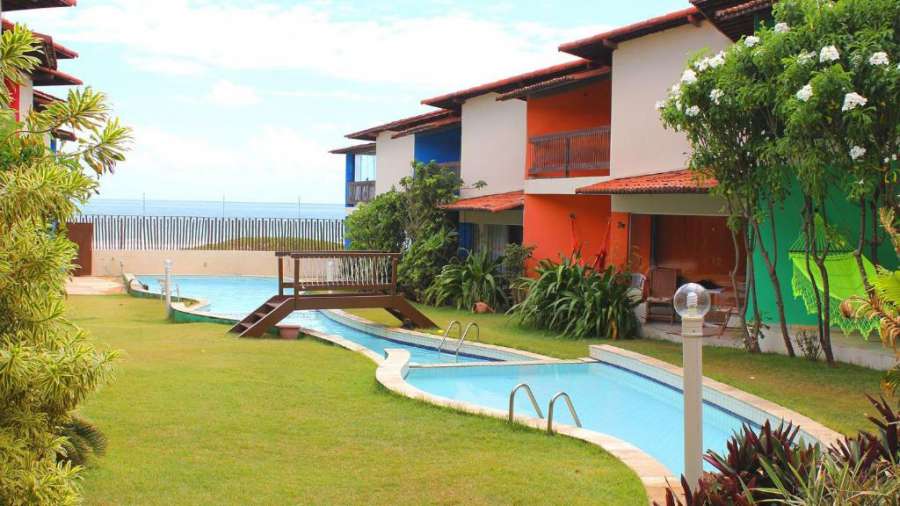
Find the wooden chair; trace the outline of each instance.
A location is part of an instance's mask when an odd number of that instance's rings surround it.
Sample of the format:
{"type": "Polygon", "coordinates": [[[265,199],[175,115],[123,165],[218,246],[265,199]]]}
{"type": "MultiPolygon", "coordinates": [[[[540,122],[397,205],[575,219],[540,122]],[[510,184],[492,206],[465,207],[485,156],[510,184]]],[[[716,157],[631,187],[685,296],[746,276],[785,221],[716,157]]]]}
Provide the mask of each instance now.
{"type": "Polygon", "coordinates": [[[658,316],[667,318],[670,323],[674,323],[676,315],[673,304],[673,296],[677,286],[677,270],[666,268],[652,268],[649,274],[649,294],[646,300],[647,304],[647,317],[648,321],[654,319],[658,316]],[[653,310],[654,307],[659,307],[664,310],[655,314],[653,310]]]}

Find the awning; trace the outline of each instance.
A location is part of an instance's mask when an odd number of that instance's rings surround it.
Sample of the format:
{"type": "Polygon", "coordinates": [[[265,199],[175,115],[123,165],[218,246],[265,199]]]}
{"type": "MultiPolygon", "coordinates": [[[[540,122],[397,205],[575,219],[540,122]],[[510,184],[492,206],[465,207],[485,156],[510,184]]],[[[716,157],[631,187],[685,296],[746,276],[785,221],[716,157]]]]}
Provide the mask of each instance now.
{"type": "Polygon", "coordinates": [[[443,209],[451,211],[485,211],[494,213],[509,210],[521,208],[524,206],[524,192],[520,190],[512,192],[488,195],[458,200],[454,203],[441,206],[443,209]]]}
{"type": "Polygon", "coordinates": [[[697,176],[686,169],[674,171],[614,179],[582,187],[576,189],[576,193],[581,194],[661,194],[684,193],[708,193],[710,189],[716,186],[718,182],[713,179],[700,180],[697,176]]]}

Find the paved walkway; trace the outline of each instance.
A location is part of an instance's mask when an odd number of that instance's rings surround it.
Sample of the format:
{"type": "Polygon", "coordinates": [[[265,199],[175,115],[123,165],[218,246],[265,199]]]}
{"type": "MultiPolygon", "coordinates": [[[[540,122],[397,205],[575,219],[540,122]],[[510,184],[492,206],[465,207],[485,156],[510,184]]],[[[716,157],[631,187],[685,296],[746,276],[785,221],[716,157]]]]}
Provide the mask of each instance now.
{"type": "Polygon", "coordinates": [[[72,277],[66,284],[66,292],[70,295],[98,295],[121,294],[125,293],[125,287],[120,277],[105,277],[85,276],[83,277],[72,277]]]}

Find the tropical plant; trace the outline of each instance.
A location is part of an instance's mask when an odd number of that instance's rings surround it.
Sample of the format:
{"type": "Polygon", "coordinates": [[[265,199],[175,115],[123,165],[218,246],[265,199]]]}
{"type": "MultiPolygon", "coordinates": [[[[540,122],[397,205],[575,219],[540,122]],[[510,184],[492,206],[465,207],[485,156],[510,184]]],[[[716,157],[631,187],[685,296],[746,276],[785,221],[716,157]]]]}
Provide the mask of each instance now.
{"type": "Polygon", "coordinates": [[[526,291],[523,285],[523,279],[526,273],[526,263],[532,258],[535,246],[525,246],[515,243],[510,243],[505,246],[501,266],[502,276],[505,278],[510,297],[511,303],[516,304],[520,303],[524,299],[526,291]]]}
{"type": "Polygon", "coordinates": [[[443,267],[439,275],[435,277],[434,282],[425,292],[425,301],[430,304],[439,305],[449,304],[453,305],[458,309],[467,309],[472,310],[477,302],[484,302],[494,309],[501,309],[505,307],[507,300],[505,281],[501,274],[502,259],[494,259],[488,251],[476,251],[466,255],[463,260],[456,258],[443,267]]]}
{"type": "Polygon", "coordinates": [[[406,201],[406,219],[404,227],[409,246],[399,263],[398,280],[405,293],[417,300],[421,300],[425,291],[432,283],[434,279],[456,253],[457,233],[442,206],[455,200],[463,182],[455,172],[434,162],[426,163],[412,162],[413,175],[402,178],[400,182],[403,197],[406,201]]]}
{"type": "Polygon", "coordinates": [[[352,250],[370,250],[396,252],[400,252],[404,244],[406,237],[405,229],[407,220],[407,198],[401,193],[393,189],[375,197],[372,201],[362,204],[346,217],[345,224],[345,233],[352,250]]]}
{"type": "Polygon", "coordinates": [[[879,429],[877,434],[862,432],[834,443],[825,452],[817,445],[810,445],[797,440],[798,428],[789,424],[773,429],[767,421],[757,434],[751,427],[746,426],[729,440],[727,453],[724,457],[710,451],[703,458],[717,470],[706,474],[692,488],[683,477],[681,481],[683,502],[671,487],[667,488],[666,501],[667,506],[685,505],[700,506],[771,504],[810,505],[839,504],[881,505],[894,504],[900,485],[900,416],[884,398],[878,400],[867,396],[879,415],[867,417],[879,429]]]}
{"type": "Polygon", "coordinates": [[[563,257],[559,263],[546,259],[541,260],[537,266],[535,278],[524,278],[523,284],[527,294],[524,300],[510,309],[510,313],[522,324],[558,332],[568,337],[578,338],[601,337],[612,339],[631,338],[637,335],[638,323],[633,310],[637,303],[630,298],[628,293],[630,277],[627,273],[616,270],[612,265],[601,272],[582,264],[578,256],[563,257]]]}
{"type": "MultiPolygon", "coordinates": [[[[69,91],[67,99],[17,121],[9,107],[5,86],[0,86],[0,186],[0,407],[0,504],[73,504],[79,502],[78,478],[82,468],[70,460],[57,460],[77,446],[72,432],[73,410],[107,378],[115,353],[98,351],[81,330],[64,318],[64,284],[72,270],[76,249],[63,232],[64,224],[96,189],[97,182],[87,172],[101,175],[113,169],[123,159],[131,132],[112,117],[104,95],[89,88],[69,91]],[[70,129],[80,137],[75,147],[58,153],[51,152],[45,138],[60,127],[70,129]]],[[[0,40],[0,71],[6,79],[17,83],[37,65],[42,44],[23,26],[3,30],[0,40]]]]}

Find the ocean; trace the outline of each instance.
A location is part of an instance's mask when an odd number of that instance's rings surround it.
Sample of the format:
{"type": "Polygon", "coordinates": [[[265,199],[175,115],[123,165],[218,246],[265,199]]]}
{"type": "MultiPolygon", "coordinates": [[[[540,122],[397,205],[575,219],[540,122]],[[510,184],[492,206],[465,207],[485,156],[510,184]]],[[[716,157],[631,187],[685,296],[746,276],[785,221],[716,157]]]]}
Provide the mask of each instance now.
{"type": "Polygon", "coordinates": [[[342,204],[327,204],[271,202],[267,203],[247,202],[157,200],[93,198],[82,209],[83,215],[181,216],[214,217],[296,218],[343,219],[346,215],[346,207],[342,204]]]}

